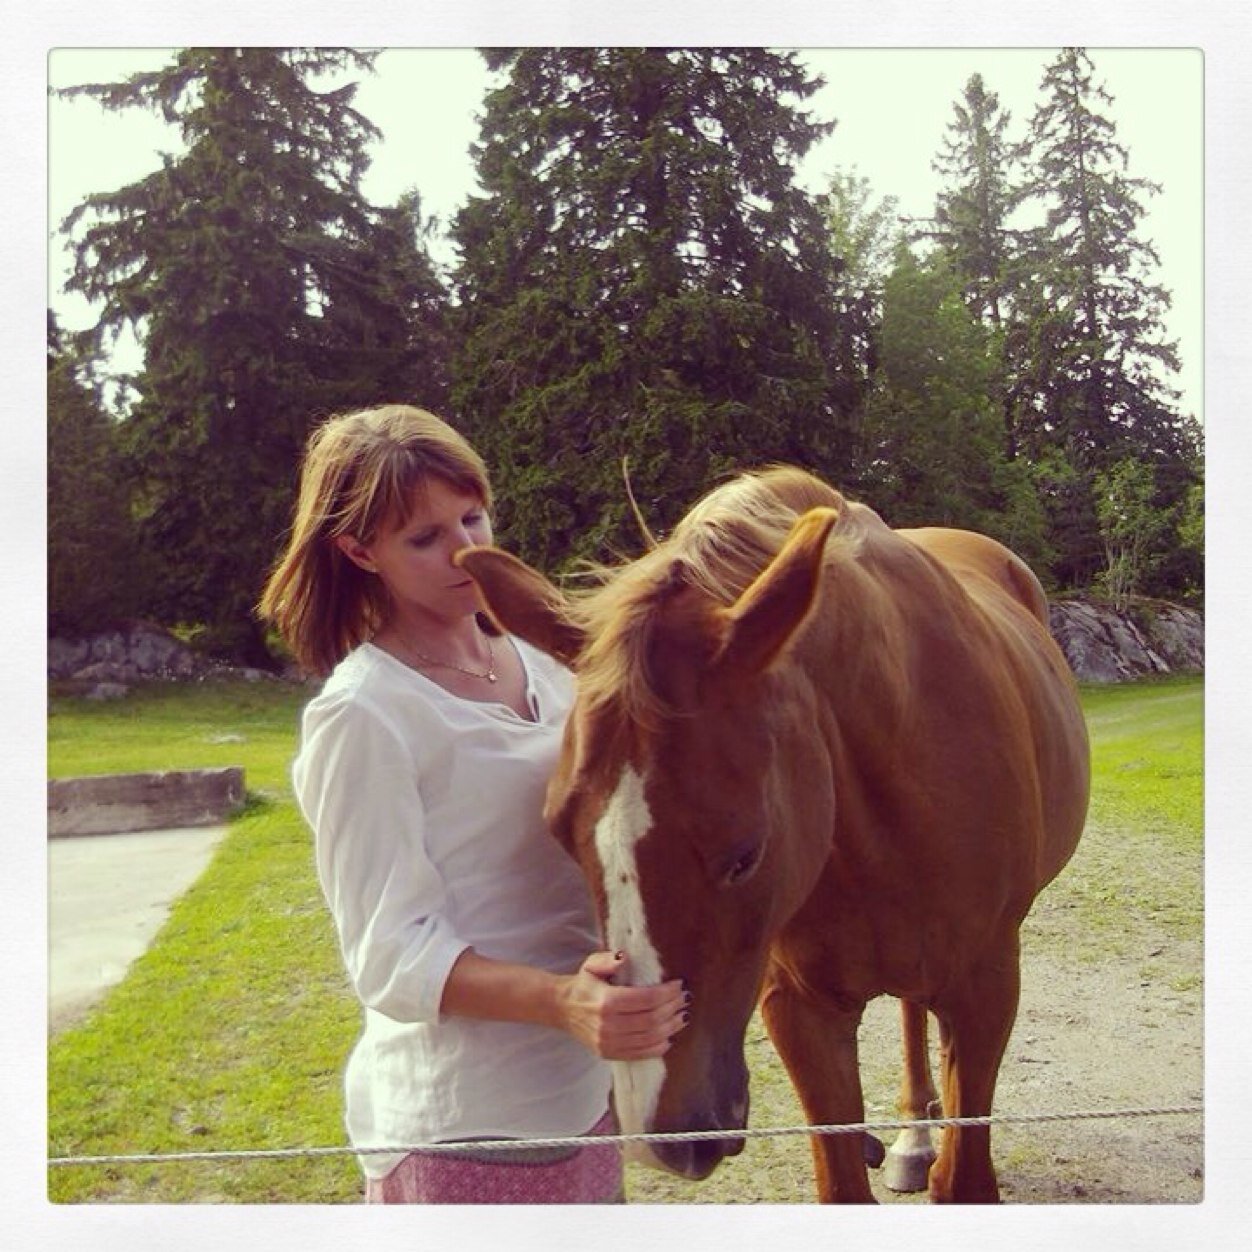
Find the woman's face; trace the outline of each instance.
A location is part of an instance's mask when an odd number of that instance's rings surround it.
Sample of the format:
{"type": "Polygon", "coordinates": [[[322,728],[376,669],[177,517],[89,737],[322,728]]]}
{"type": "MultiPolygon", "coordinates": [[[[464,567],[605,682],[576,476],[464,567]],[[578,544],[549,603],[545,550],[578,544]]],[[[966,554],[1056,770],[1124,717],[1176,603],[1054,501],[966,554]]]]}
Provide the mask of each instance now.
{"type": "Polygon", "coordinates": [[[476,585],[451,559],[463,548],[488,544],[493,540],[490,521],[478,495],[453,486],[432,476],[414,490],[407,519],[398,526],[383,530],[367,545],[346,536],[336,542],[354,564],[380,577],[398,614],[450,623],[468,616],[481,607],[476,585]]]}

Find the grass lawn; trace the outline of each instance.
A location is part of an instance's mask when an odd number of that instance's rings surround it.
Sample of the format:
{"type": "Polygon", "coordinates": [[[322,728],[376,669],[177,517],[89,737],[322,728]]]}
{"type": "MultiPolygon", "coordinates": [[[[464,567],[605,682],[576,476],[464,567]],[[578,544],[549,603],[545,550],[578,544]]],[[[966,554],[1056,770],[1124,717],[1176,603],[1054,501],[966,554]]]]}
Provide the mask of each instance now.
{"type": "MultiPolygon", "coordinates": [[[[359,1012],[345,981],[312,864],[310,839],[291,795],[287,774],[295,743],[299,712],[308,691],[269,682],[148,687],[109,704],[53,698],[49,716],[49,772],[53,776],[243,764],[249,801],[203,875],[177,904],[151,948],[88,1018],[53,1041],[49,1058],[49,1154],[56,1156],[329,1145],[343,1142],[340,1070],[357,1032],[359,1012]]],[[[319,1203],[359,1199],[359,1170],[350,1157],[314,1161],[67,1168],[50,1171],[49,1195],[54,1201],[319,1203]]]]}
{"type": "MultiPolygon", "coordinates": [[[[287,774],[305,691],[278,684],[217,683],[198,686],[154,686],[109,704],[54,696],[50,702],[48,757],[51,776],[242,764],[250,799],[198,882],[180,899],[150,949],[86,1019],[49,1044],[48,1154],[62,1156],[323,1146],[343,1143],[341,1070],[358,1028],[358,1009],[348,989],[313,870],[310,839],[289,792],[287,774]]],[[[1093,739],[1096,782],[1087,854],[1098,871],[1104,843],[1122,838],[1194,851],[1201,841],[1203,680],[1189,679],[1083,692],[1093,739]]],[[[70,1167],[49,1170],[49,1196],[57,1202],[352,1203],[360,1198],[359,1170],[351,1157],[278,1161],[70,1167]]],[[[1086,872],[1078,911],[1098,915],[1102,895],[1118,885],[1086,872]]],[[[809,1183],[801,1178],[798,1194],[778,1194],[777,1201],[808,1199],[809,1183]]],[[[1170,907],[1169,882],[1161,881],[1160,908],[1170,907]]],[[[1193,928],[1198,918],[1178,916],[1178,926],[1193,928]]]]}
{"type": "Polygon", "coordinates": [[[1092,742],[1093,787],[1087,826],[1072,864],[1048,890],[1046,900],[1074,911],[1066,934],[1057,936],[1075,959],[1097,960],[1111,952],[1125,951],[1137,941],[1137,932],[1123,907],[1127,858],[1135,865],[1135,915],[1149,924],[1162,925],[1177,939],[1199,939],[1203,920],[1203,681],[1187,678],[1084,690],[1083,701],[1092,742]]]}

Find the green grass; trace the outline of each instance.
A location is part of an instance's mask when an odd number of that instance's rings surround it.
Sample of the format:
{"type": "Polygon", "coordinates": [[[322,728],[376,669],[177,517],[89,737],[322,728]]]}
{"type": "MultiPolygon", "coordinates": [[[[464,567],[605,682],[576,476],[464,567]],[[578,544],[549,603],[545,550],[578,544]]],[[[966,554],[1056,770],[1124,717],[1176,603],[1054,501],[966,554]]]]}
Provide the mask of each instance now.
{"type": "Polygon", "coordinates": [[[95,702],[53,693],[48,714],[48,772],[53,778],[114,773],[245,765],[248,792],[264,797],[289,797],[288,772],[300,707],[308,699],[308,691],[298,686],[263,680],[255,683],[218,681],[189,685],[156,683],[138,686],[123,700],[95,702]]]}
{"type": "MultiPolygon", "coordinates": [[[[199,686],[152,686],[111,704],[57,696],[50,701],[48,756],[51,776],[243,764],[250,798],[201,878],[177,903],[150,949],[89,1016],[50,1044],[48,1110],[50,1156],[100,1155],[329,1145],[343,1143],[341,1072],[358,1029],[358,1010],[347,986],[314,873],[309,836],[290,796],[287,775],[305,691],[279,684],[216,683],[199,686]]],[[[1050,890],[1037,928],[1039,941],[1071,944],[1076,956],[1128,933],[1121,872],[1128,849],[1153,871],[1140,904],[1186,937],[1198,934],[1202,775],[1202,680],[1188,679],[1083,692],[1093,739],[1095,779],[1091,824],[1073,864],[1050,890]]],[[[360,1197],[359,1168],[347,1158],[58,1168],[49,1171],[49,1195],[54,1202],[353,1202],[360,1197]]],[[[806,1145],[789,1140],[758,1145],[741,1160],[774,1203],[810,1200],[806,1145]]],[[[651,1174],[632,1183],[632,1199],[687,1203],[697,1198],[691,1187],[651,1174]]],[[[770,1110],[758,1124],[789,1124],[794,1103],[788,1088],[774,1076],[777,1093],[754,1091],[754,1103],[770,1110]]],[[[743,1178],[732,1164],[698,1189],[701,1203],[738,1198],[743,1178]]],[[[749,1040],[750,1058],[769,1051],[764,1037],[749,1040]]]]}
{"type": "Polygon", "coordinates": [[[1025,931],[1031,942],[1063,944],[1071,959],[1092,962],[1139,949],[1146,928],[1163,927],[1170,940],[1199,945],[1203,926],[1203,680],[1188,677],[1083,690],[1083,702],[1092,741],[1092,795],[1086,830],[1072,862],[1039,899],[1025,931]],[[1133,900],[1127,897],[1128,866],[1133,874],[1133,900]]]}
{"type": "MultiPolygon", "coordinates": [[[[281,684],[214,683],[195,687],[151,686],[110,704],[54,697],[49,714],[49,771],[52,776],[243,764],[249,801],[204,873],[176,905],[150,949],[88,1019],[52,1041],[49,1059],[49,1154],[57,1157],[337,1144],[343,1141],[341,1067],[358,1029],[359,1012],[347,987],[313,868],[309,835],[291,797],[288,779],[300,709],[309,692],[281,684]]],[[[62,1202],[319,1202],[356,1200],[360,1191],[356,1163],[345,1158],[317,1161],[60,1168],[50,1171],[49,1197],[62,1202]]]]}
{"type": "MultiPolygon", "coordinates": [[[[340,1072],[359,1017],[340,972],[337,952],[310,869],[308,840],[292,806],[258,807],[238,821],[208,869],[174,910],[158,941],[87,1022],[58,1039],[51,1049],[49,1079],[49,1152],[56,1156],[297,1146],[342,1141],[340,1072]]],[[[61,1169],[51,1173],[52,1200],[305,1202],[355,1198],[358,1188],[355,1163],[343,1161],[61,1169]]]]}
{"type": "Polygon", "coordinates": [[[1122,686],[1089,688],[1083,692],[1084,707],[1092,739],[1094,779],[1090,818],[1095,823],[1148,829],[1185,848],[1198,847],[1202,839],[1203,787],[1203,686],[1200,680],[1188,677],[1122,686]]]}

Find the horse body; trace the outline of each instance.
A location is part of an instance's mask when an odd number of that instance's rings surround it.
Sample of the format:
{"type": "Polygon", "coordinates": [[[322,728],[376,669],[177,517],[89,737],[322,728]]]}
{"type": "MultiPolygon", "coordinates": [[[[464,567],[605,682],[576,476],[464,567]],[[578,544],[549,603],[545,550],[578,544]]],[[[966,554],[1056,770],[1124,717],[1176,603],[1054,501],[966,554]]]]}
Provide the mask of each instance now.
{"type": "MultiPolygon", "coordinates": [[[[1046,627],[1044,595],[1030,571],[1004,548],[981,536],[946,530],[892,531],[873,513],[799,471],[780,470],[736,480],[695,507],[670,539],[580,603],[567,602],[535,574],[503,554],[476,549],[462,558],[501,623],[574,665],[580,686],[547,806],[554,833],[581,862],[596,894],[608,944],[627,951],[637,980],[685,976],[694,994],[692,1021],[663,1060],[619,1069],[617,1112],[626,1129],[727,1129],[726,1139],[658,1145],[651,1155],[665,1167],[698,1179],[741,1146],[749,1099],[742,1038],[757,1003],[813,1124],[864,1120],[855,1035],[867,1000],[886,992],[904,1001],[908,1072],[901,1107],[919,1116],[935,1096],[925,1061],[923,1005],[941,1024],[942,1109],[954,1117],[987,1114],[1018,1001],[1018,929],[1038,891],[1064,866],[1081,832],[1087,798],[1087,740],[1072,678],[1046,627]]],[[[948,1129],[929,1181],[936,1200],[994,1200],[998,1192],[985,1128],[948,1129]]],[[[859,1138],[824,1135],[813,1140],[819,1197],[829,1202],[871,1199],[859,1138]]]]}

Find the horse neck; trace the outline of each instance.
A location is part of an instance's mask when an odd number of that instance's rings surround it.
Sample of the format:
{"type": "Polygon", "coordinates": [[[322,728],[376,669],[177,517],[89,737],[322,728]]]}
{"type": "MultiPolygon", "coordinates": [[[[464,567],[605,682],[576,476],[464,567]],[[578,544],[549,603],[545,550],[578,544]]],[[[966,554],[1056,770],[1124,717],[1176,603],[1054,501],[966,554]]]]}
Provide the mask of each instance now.
{"type": "Polygon", "coordinates": [[[833,718],[843,735],[876,741],[890,741],[898,732],[905,710],[911,650],[907,605],[903,606],[878,568],[881,559],[872,539],[855,555],[836,557],[825,569],[817,606],[793,656],[803,680],[812,686],[819,709],[833,718]]]}

